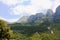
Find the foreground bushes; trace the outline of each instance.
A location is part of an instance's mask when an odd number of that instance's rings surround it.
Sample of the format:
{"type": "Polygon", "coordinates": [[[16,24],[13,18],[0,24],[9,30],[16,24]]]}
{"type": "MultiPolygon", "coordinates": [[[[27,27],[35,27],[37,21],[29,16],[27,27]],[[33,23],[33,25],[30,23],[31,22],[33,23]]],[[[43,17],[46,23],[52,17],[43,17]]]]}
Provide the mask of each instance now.
{"type": "Polygon", "coordinates": [[[23,34],[19,33],[16,32],[15,35],[15,39],[18,40],[60,40],[60,38],[56,37],[56,35],[48,33],[39,33],[37,32],[35,33],[31,36],[27,36],[23,34]]]}
{"type": "MultiPolygon", "coordinates": [[[[55,29],[55,25],[54,25],[53,26],[51,25],[52,29],[49,30],[47,30],[47,28],[49,26],[45,25],[45,23],[40,24],[39,26],[27,26],[25,27],[25,26],[23,26],[21,27],[20,25],[18,28],[16,27],[15,28],[17,28],[17,29],[19,28],[19,29],[23,29],[23,30],[19,30],[18,31],[15,29],[15,31],[12,31],[9,26],[7,25],[7,23],[4,21],[3,20],[0,20],[0,40],[60,40],[60,34],[59,33],[60,33],[60,30],[58,30],[58,28],[60,25],[58,26],[57,24],[55,29]],[[51,33],[51,30],[55,33],[51,33]],[[40,29],[38,30],[38,29],[40,29]],[[34,29],[34,30],[33,30],[34,29]],[[24,31],[23,31],[24,30],[24,31]],[[47,31],[46,30],[47,30],[47,31]],[[19,31],[19,32],[18,32],[19,31]],[[22,33],[23,32],[23,33],[22,33]]],[[[13,27],[13,30],[14,30],[14,27],[13,27]]],[[[35,24],[34,25],[35,25],[35,24]]]]}
{"type": "Polygon", "coordinates": [[[5,21],[1,20],[0,21],[0,40],[4,40],[2,39],[7,40],[8,40],[13,37],[13,32],[10,28],[5,21]]]}

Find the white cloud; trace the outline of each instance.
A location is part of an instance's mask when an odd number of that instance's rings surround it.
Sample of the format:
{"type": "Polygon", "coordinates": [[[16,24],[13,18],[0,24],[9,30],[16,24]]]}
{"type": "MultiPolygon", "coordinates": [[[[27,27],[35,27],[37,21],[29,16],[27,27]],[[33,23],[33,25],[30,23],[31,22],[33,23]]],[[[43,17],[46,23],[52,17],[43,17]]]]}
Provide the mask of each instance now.
{"type": "Polygon", "coordinates": [[[16,7],[12,9],[12,12],[17,15],[18,15],[24,12],[24,7],[19,5],[20,6],[16,6],[16,7]]]}
{"type": "Polygon", "coordinates": [[[23,15],[25,15],[25,13],[32,14],[38,13],[36,12],[40,9],[38,8],[40,7],[32,5],[24,6],[19,5],[17,6],[16,7],[12,9],[12,12],[16,15],[20,15],[18,14],[23,15]]]}
{"type": "Polygon", "coordinates": [[[8,6],[13,5],[15,5],[19,3],[21,4],[22,3],[25,1],[29,1],[27,0],[0,0],[2,2],[5,4],[10,5],[8,6]]]}
{"type": "Polygon", "coordinates": [[[17,18],[15,19],[7,19],[7,23],[8,22],[12,23],[17,21],[19,19],[17,18]]]}
{"type": "Polygon", "coordinates": [[[59,4],[59,0],[53,0],[55,1],[49,0],[31,0],[30,5],[25,6],[21,5],[19,5],[25,1],[30,1],[28,0],[1,0],[2,2],[8,5],[13,5],[20,4],[18,5],[13,8],[10,9],[12,10],[11,14],[17,15],[21,14],[19,15],[25,15],[26,13],[30,14],[34,14],[38,12],[41,12],[42,10],[49,9],[53,9],[54,12],[56,8],[59,4]]]}
{"type": "Polygon", "coordinates": [[[26,6],[24,10],[25,12],[29,14],[30,12],[30,14],[34,14],[37,13],[38,9],[39,11],[39,7],[38,6],[30,5],[28,6],[26,6]]]}
{"type": "Polygon", "coordinates": [[[56,1],[52,1],[52,9],[55,13],[56,8],[60,5],[60,0],[54,0],[56,1]]]}
{"type": "Polygon", "coordinates": [[[31,14],[36,14],[37,12],[41,12],[41,10],[47,9],[51,8],[51,2],[48,0],[31,0],[31,4],[26,6],[20,5],[17,6],[12,9],[13,13],[13,14],[18,15],[20,14],[23,15],[26,13],[31,14]]]}
{"type": "Polygon", "coordinates": [[[19,1],[15,0],[1,0],[1,2],[5,3],[4,4],[10,5],[14,5],[19,1]]]}
{"type": "MultiPolygon", "coordinates": [[[[30,4],[25,6],[23,5],[19,5],[25,1],[29,1],[27,0],[0,0],[2,2],[5,4],[9,5],[13,5],[20,4],[10,9],[12,10],[11,14],[14,15],[23,15],[21,16],[25,15],[29,14],[27,15],[36,14],[37,12],[41,12],[42,10],[49,9],[53,9],[54,12],[56,8],[59,4],[60,6],[60,1],[58,0],[50,1],[52,0],[31,0],[30,4]]],[[[17,20],[17,19],[9,19],[10,23],[11,21],[12,20],[13,22],[17,20]]]]}
{"type": "MultiPolygon", "coordinates": [[[[14,8],[13,9],[12,11],[15,12],[12,14],[16,14],[16,15],[21,13],[21,14],[25,12],[25,13],[29,13],[33,14],[37,12],[38,10],[42,11],[40,10],[45,9],[53,8],[53,10],[54,12],[56,8],[59,4],[59,0],[53,0],[55,1],[49,0],[31,0],[31,4],[27,6],[24,7],[23,5],[18,5],[14,8]],[[53,7],[52,8],[52,6],[53,6],[53,7]]],[[[30,1],[28,0],[0,0],[2,2],[5,4],[10,5],[14,5],[23,3],[25,1],[30,1]]]]}
{"type": "Polygon", "coordinates": [[[0,20],[4,20],[11,23],[15,22],[20,18],[12,19],[7,19],[0,17],[0,20]]]}
{"type": "Polygon", "coordinates": [[[49,0],[31,0],[31,4],[37,6],[48,9],[49,8],[51,7],[51,1],[49,0]]]}
{"type": "Polygon", "coordinates": [[[5,19],[1,17],[0,16],[0,20],[7,20],[5,19]]]}

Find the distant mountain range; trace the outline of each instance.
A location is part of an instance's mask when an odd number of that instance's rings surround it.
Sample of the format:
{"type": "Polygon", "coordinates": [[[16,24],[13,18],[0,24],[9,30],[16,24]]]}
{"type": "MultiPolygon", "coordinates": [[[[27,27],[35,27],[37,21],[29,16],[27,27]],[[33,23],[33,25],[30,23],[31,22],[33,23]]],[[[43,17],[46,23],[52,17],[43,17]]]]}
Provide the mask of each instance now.
{"type": "Polygon", "coordinates": [[[45,16],[44,13],[37,13],[34,15],[28,16],[24,16],[20,18],[20,19],[15,22],[16,23],[31,23],[43,21],[45,19],[51,22],[51,21],[58,22],[60,21],[60,7],[59,5],[56,9],[56,12],[54,14],[53,11],[50,9],[48,9],[45,16]],[[43,20],[43,18],[44,18],[44,19],[43,20]]]}

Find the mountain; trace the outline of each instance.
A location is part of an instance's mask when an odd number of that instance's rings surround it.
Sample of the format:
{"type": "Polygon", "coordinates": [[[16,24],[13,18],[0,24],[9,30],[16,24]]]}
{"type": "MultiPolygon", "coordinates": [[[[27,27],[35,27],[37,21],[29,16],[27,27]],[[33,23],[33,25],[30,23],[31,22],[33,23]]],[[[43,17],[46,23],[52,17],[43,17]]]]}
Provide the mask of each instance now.
{"type": "Polygon", "coordinates": [[[45,15],[43,13],[38,13],[35,15],[37,19],[35,20],[39,20],[45,15]]]}
{"type": "Polygon", "coordinates": [[[59,5],[56,9],[56,11],[54,15],[54,22],[60,22],[60,7],[59,5]]]}
{"type": "Polygon", "coordinates": [[[29,24],[30,23],[33,23],[37,21],[37,20],[41,20],[44,15],[43,13],[36,13],[35,15],[31,15],[28,19],[29,24]]]}
{"type": "Polygon", "coordinates": [[[46,15],[46,21],[52,22],[53,20],[53,14],[54,14],[52,10],[50,9],[48,9],[46,15]]]}
{"type": "Polygon", "coordinates": [[[27,23],[27,21],[29,17],[28,16],[24,16],[20,18],[16,23],[27,23]]]}
{"type": "Polygon", "coordinates": [[[54,13],[53,12],[51,9],[48,9],[46,15],[48,17],[52,17],[54,13]]]}
{"type": "Polygon", "coordinates": [[[28,19],[28,23],[34,23],[35,19],[36,21],[36,16],[35,15],[31,15],[28,19]]]}

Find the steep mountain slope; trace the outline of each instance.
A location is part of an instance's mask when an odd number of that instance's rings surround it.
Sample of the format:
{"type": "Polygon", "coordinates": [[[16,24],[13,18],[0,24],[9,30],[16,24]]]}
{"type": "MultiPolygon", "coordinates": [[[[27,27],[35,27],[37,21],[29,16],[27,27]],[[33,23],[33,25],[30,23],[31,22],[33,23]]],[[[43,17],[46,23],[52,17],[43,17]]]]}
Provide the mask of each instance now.
{"type": "Polygon", "coordinates": [[[43,13],[38,13],[35,15],[31,15],[28,19],[29,24],[30,23],[34,23],[35,21],[43,19],[41,18],[45,16],[44,15],[43,13]]]}
{"type": "Polygon", "coordinates": [[[53,16],[54,14],[52,10],[50,9],[48,9],[46,15],[46,21],[52,22],[53,20],[53,16]]]}
{"type": "Polygon", "coordinates": [[[60,22],[60,7],[59,5],[56,9],[56,11],[54,15],[54,22],[60,22]]]}
{"type": "Polygon", "coordinates": [[[20,18],[16,23],[27,23],[28,16],[24,16],[20,18]]]}

